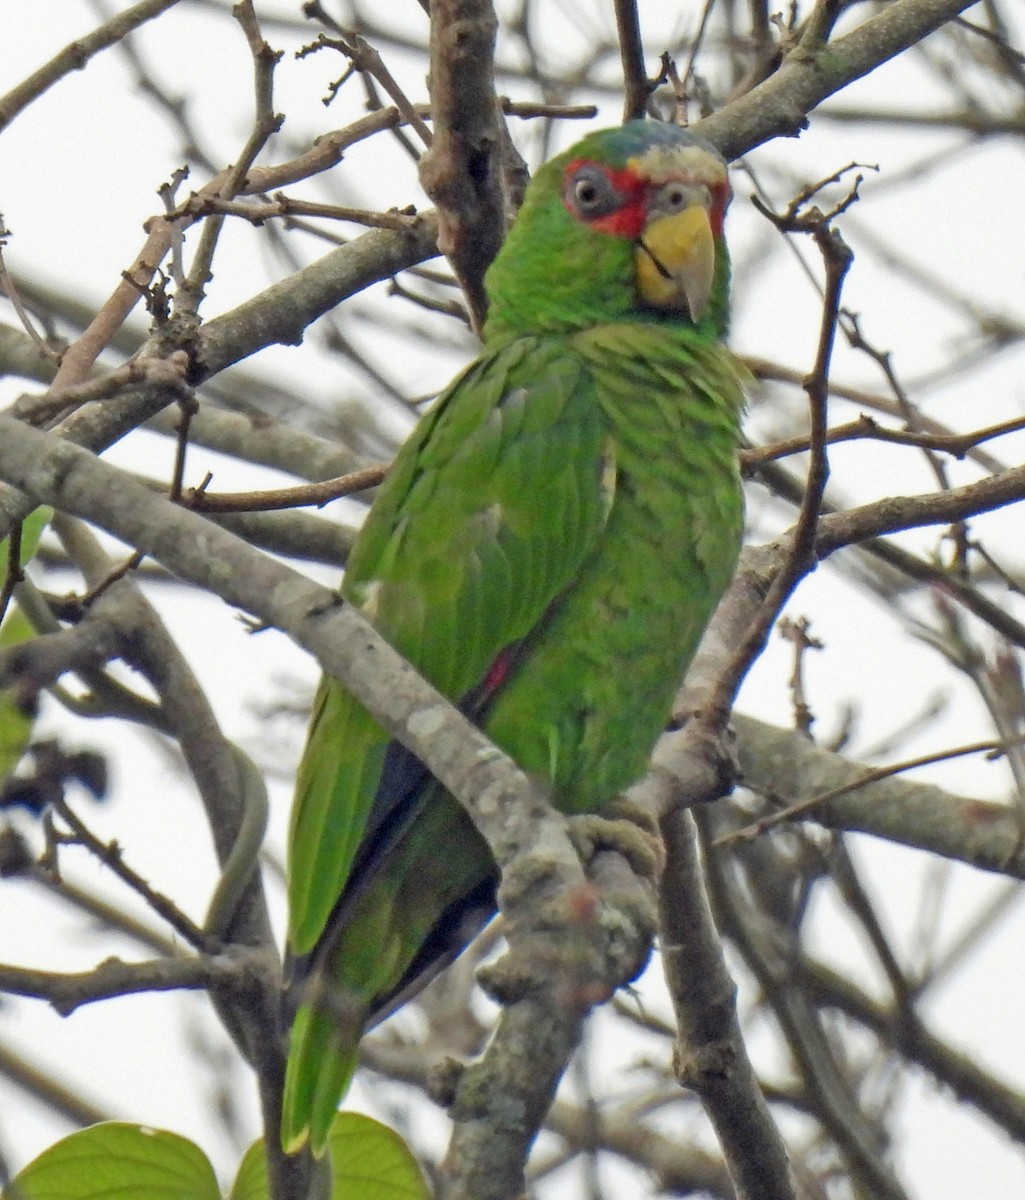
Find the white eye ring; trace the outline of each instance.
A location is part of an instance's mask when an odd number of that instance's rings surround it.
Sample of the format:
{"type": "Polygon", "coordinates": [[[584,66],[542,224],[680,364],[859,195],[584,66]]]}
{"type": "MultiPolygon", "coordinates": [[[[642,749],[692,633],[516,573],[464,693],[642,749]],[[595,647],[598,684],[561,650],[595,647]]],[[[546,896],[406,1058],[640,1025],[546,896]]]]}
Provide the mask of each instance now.
{"type": "Polygon", "coordinates": [[[668,185],[663,189],[661,198],[665,209],[671,212],[677,212],[687,207],[689,198],[687,189],[681,183],[673,183],[668,185]]]}
{"type": "Polygon", "coordinates": [[[566,179],[564,195],[568,207],[584,219],[597,219],[610,215],[622,207],[625,198],[601,169],[593,163],[583,163],[566,179]]]}

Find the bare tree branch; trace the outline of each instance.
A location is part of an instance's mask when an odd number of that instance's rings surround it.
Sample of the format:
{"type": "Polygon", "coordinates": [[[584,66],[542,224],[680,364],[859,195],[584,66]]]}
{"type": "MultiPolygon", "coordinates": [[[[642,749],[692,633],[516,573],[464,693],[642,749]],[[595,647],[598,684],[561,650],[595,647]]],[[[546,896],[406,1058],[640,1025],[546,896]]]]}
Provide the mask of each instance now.
{"type": "Polygon", "coordinates": [[[728,159],[736,158],[772,137],[797,135],[807,124],[807,115],[828,97],[914,45],[971,6],[974,0],[897,0],[850,32],[828,43],[805,46],[799,43],[785,58],[776,72],[745,95],[694,125],[694,131],[714,143],[728,159]]]}
{"type": "Polygon", "coordinates": [[[141,0],[137,4],[113,17],[91,33],[71,43],[52,59],[0,99],[0,130],[4,129],[22,111],[48,89],[71,72],[81,70],[94,55],[118,43],[131,31],[175,5],[179,0],[141,0]]]}
{"type": "Polygon", "coordinates": [[[735,1006],[736,988],[727,968],[706,895],[694,822],[688,811],[675,810],[662,820],[667,856],[660,893],[660,941],[663,965],[677,1017],[678,1039],[674,1052],[674,1069],[680,1084],[696,1090],[718,1134],[738,1200],[791,1200],[796,1195],[785,1148],[770,1114],[746,1051],[735,1006]]]}
{"type": "Polygon", "coordinates": [[[494,90],[493,56],[497,22],[490,0],[433,0],[431,7],[431,59],[429,79],[434,121],[434,139],[420,166],[421,183],[439,209],[438,248],[448,258],[466,296],[474,326],[479,329],[487,306],[481,280],[504,238],[505,222],[500,154],[502,145],[494,90]]]}
{"type": "Polygon", "coordinates": [[[266,954],[236,950],[213,956],[164,958],[141,963],[128,963],[116,958],[109,958],[91,970],[67,974],[0,964],[0,990],[14,994],[46,1000],[61,1016],[67,1016],[83,1005],[118,996],[179,989],[199,989],[243,993],[254,986],[262,986],[267,964],[266,954]]]}
{"type": "MultiPolygon", "coordinates": [[[[1025,859],[1020,824],[1013,807],[954,795],[936,786],[896,776],[871,783],[810,810],[806,817],[829,828],[859,831],[1014,878],[1025,879],[1025,859]]],[[[741,714],[736,714],[737,756],[746,786],[771,801],[784,796],[788,802],[809,799],[838,787],[857,784],[867,774],[864,766],[824,749],[790,731],[781,730],[741,714]]]]}

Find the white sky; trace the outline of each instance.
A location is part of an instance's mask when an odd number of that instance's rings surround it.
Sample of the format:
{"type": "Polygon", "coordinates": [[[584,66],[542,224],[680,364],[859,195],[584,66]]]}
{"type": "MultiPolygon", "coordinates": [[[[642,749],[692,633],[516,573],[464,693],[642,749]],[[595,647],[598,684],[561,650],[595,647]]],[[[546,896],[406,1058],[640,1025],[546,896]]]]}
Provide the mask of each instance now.
{"type": "MultiPolygon", "coordinates": [[[[910,165],[958,143],[954,134],[907,135],[813,120],[810,132],[751,156],[758,177],[780,207],[794,190],[779,172],[803,183],[853,161],[880,165],[863,186],[864,201],[840,224],[858,257],[845,290],[845,304],[863,314],[865,334],[892,354],[902,379],[911,380],[964,353],[967,322],[882,263],[869,236],[880,238],[987,310],[1022,317],[1025,241],[1021,236],[1025,164],[1012,144],[997,139],[938,162],[925,187],[919,171],[905,187],[891,183],[910,165]]],[[[8,265],[99,304],[142,244],[144,219],[160,208],[155,189],[181,160],[177,137],[154,107],[134,92],[120,54],[110,51],[54,87],[0,136],[0,208],[12,233],[8,265]]],[[[223,1044],[202,998],[148,997],[89,1007],[63,1021],[39,1003],[10,999],[0,1009],[0,1038],[67,1077],[114,1114],[174,1129],[199,1141],[226,1180],[237,1152],[212,1122],[186,1047],[190,1027],[223,1044]]],[[[906,749],[912,754],[989,735],[975,693],[939,674],[933,652],[908,640],[894,614],[856,594],[827,566],[803,583],[787,611],[808,616],[827,649],[807,662],[808,687],[823,739],[837,726],[846,703],[859,706],[855,750],[870,746],[942,687],[950,696],[946,712],[906,749]]],[[[110,750],[115,760],[114,797],[103,809],[79,806],[97,833],[120,840],[136,869],[200,918],[216,874],[199,807],[153,740],[111,724],[77,725],[49,709],[44,722],[76,743],[110,750]]],[[[283,674],[313,684],[315,669],[278,633],[249,637],[224,605],[163,590],[152,594],[208,689],[228,736],[286,775],[290,764],[263,743],[254,709],[276,695],[283,674]]],[[[188,95],[213,155],[230,162],[247,135],[251,101],[250,66],[242,38],[229,20],[181,8],[142,33],[139,45],[169,91],[188,95]]],[[[921,1080],[907,1094],[902,1174],[921,1200],[970,1195],[1016,1200],[1025,1190],[1021,1153],[921,1080]]],[[[779,249],[749,205],[750,182],[738,171],[731,229],[741,282],[734,339],[735,348],[807,370],[813,360],[819,300],[791,254],[779,249]]],[[[1015,908],[982,950],[926,1007],[934,1027],[1011,1083],[1025,1084],[1022,995],[1017,970],[1025,919],[1015,908]]],[[[0,892],[0,960],[82,970],[110,953],[130,953],[24,883],[4,883],[0,892]]],[[[96,21],[91,5],[74,0],[1,1],[0,94],[96,21]]],[[[964,429],[1019,414],[1024,390],[1020,348],[928,394],[929,414],[964,429]]],[[[920,920],[924,877],[933,869],[918,855],[856,839],[857,854],[897,945],[908,945],[920,920]]],[[[928,475],[909,451],[862,444],[831,454],[837,496],[862,499],[931,486],[928,475]]],[[[285,134],[299,144],[344,122],[357,108],[323,109],[320,99],[338,66],[327,58],[296,61],[288,54],[278,70],[276,106],[290,115],[285,134]]],[[[373,396],[365,380],[316,350],[314,336],[303,349],[270,349],[249,365],[329,407],[339,396],[373,396]]],[[[252,230],[232,228],[210,292],[207,315],[225,311],[272,280],[275,271],[252,230]]],[[[0,1080],[0,1151],[18,1168],[68,1128],[0,1080]]],[[[338,171],[349,202],[424,203],[413,174],[397,155],[376,162],[360,149],[338,171]]],[[[776,638],[743,689],[742,709],[786,724],[790,649],[776,638]]],[[[845,94],[841,103],[929,107],[936,99],[919,68],[897,63],[845,94]]],[[[370,344],[399,387],[418,396],[445,382],[460,361],[456,353],[398,355],[385,334],[370,344]]],[[[954,867],[940,925],[945,944],[998,884],[954,867]]],[[[917,775],[984,798],[1006,795],[1004,769],[971,759],[917,775]]],[[[823,905],[816,915],[823,955],[847,970],[865,955],[847,922],[823,905]]],[[[167,475],[172,448],[151,436],[112,451],[110,460],[167,475]]],[[[976,522],[1011,567],[1022,567],[1017,512],[976,522]]],[[[883,391],[883,382],[866,359],[839,348],[835,377],[883,391]]],[[[85,854],[67,855],[68,873],[124,902],[124,895],[85,854]]],[[[189,461],[193,484],[211,466],[221,489],[242,485],[237,469],[199,451],[189,461]]],[[[289,788],[275,782],[271,851],[282,855],[289,788]]],[[[256,1133],[256,1112],[245,1071],[238,1068],[233,1087],[248,1120],[243,1143],[256,1133]]],[[[610,29],[609,6],[578,0],[572,14],[610,29]]],[[[749,512],[756,530],[774,519],[756,494],[749,512]]],[[[1022,442],[1006,438],[996,449],[1009,463],[1020,460],[1022,442]]],[[[646,0],[641,18],[653,32],[665,8],[646,0]]],[[[937,533],[925,530],[904,543],[931,550],[937,533]]],[[[20,393],[22,383],[0,380],[0,404],[20,393]]],[[[758,410],[754,427],[771,430],[779,418],[758,410]]],[[[954,464],[954,481],[976,478],[976,468],[954,464]]],[[[292,15],[298,6],[282,2],[257,7],[292,15]]],[[[410,25],[423,18],[416,4],[407,4],[410,25]]],[[[608,107],[599,122],[614,125],[619,113],[608,107]]],[[[295,45],[268,28],[272,44],[295,45]]],[[[268,884],[280,920],[280,890],[268,884]]],[[[423,91],[410,76],[413,99],[423,91]]]]}

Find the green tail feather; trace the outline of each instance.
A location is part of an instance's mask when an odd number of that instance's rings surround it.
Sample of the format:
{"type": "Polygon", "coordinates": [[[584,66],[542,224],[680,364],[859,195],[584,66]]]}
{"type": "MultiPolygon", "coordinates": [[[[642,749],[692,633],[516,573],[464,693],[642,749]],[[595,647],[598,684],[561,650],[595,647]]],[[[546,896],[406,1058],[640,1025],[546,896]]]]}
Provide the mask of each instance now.
{"type": "Polygon", "coordinates": [[[281,1140],[284,1151],[289,1154],[298,1152],[309,1142],[313,1155],[319,1159],[324,1154],[340,1097],[348,1086],[357,1066],[359,1040],[363,1030],[363,1019],[356,1022],[341,1020],[336,1012],[315,1009],[312,1004],[304,1004],[299,1010],[292,1029],[292,1052],[289,1057],[284,1088],[281,1140]]]}

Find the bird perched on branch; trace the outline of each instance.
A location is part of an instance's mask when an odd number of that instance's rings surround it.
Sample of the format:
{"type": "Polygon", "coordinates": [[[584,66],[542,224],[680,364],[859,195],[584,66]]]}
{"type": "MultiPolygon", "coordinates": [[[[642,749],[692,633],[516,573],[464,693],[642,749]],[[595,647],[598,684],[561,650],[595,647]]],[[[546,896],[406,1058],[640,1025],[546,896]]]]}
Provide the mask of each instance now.
{"type": "MultiPolygon", "coordinates": [[[[641,775],[701,633],[735,566],[744,518],[735,458],[744,374],[721,342],[727,330],[729,265],[722,227],[730,192],[725,163],[712,147],[681,128],[652,120],[591,134],[537,171],[509,237],[485,279],[490,302],[481,356],[454,381],[403,446],[352,551],[341,592],[422,675],[460,707],[570,814],[599,811],[641,775]]],[[[458,802],[338,683],[326,677],[318,692],[296,789],[289,860],[289,945],[300,983],[286,1078],[282,1138],[285,1149],[322,1151],[366,1025],[393,1009],[460,950],[494,911],[497,871],[486,844],[458,802]]]]}

